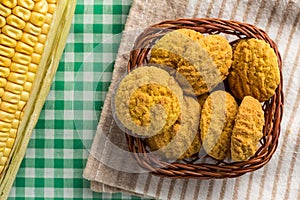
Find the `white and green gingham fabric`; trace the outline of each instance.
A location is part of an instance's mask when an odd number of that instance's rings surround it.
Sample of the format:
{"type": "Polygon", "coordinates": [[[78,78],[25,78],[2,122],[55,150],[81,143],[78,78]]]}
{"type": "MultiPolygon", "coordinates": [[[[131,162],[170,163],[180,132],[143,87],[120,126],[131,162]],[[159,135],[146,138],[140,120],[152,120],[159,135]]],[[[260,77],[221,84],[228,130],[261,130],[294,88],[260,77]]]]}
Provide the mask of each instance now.
{"type": "Polygon", "coordinates": [[[110,83],[111,73],[113,69],[113,61],[118,49],[120,37],[114,35],[121,34],[133,0],[77,0],[76,10],[67,43],[51,88],[38,122],[32,136],[24,159],[22,163],[9,196],[9,199],[139,199],[141,198],[119,194],[107,194],[93,193],[89,188],[89,182],[81,177],[85,166],[89,147],[99,119],[99,114],[105,97],[105,93],[110,83]]]}

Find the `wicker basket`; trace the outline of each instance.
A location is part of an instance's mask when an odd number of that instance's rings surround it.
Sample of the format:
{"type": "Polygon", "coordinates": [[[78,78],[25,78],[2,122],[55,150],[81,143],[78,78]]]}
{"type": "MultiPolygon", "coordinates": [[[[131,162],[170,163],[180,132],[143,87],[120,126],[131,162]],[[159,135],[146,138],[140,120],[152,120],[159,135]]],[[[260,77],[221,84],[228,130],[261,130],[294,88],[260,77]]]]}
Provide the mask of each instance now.
{"type": "Polygon", "coordinates": [[[265,125],[263,131],[263,137],[261,140],[261,146],[253,157],[246,161],[242,162],[229,162],[221,161],[214,164],[208,163],[196,163],[197,159],[190,161],[182,161],[167,163],[158,159],[147,152],[144,141],[141,139],[125,133],[129,149],[133,154],[135,158],[141,166],[151,171],[156,175],[165,177],[182,178],[192,178],[203,179],[220,178],[237,177],[260,168],[267,164],[276,150],[280,133],[280,127],[283,111],[283,104],[284,98],[282,90],[282,61],[277,46],[264,31],[250,24],[235,21],[207,18],[195,18],[191,19],[182,19],[166,21],[153,25],[146,29],[136,40],[133,49],[130,54],[130,59],[127,68],[128,72],[137,67],[146,64],[148,61],[147,56],[155,42],[165,34],[175,29],[185,28],[194,30],[202,33],[213,34],[223,33],[232,35],[238,38],[256,38],[264,40],[273,48],[278,58],[278,62],[280,70],[281,81],[274,96],[270,100],[263,103],[263,107],[265,115],[265,125]],[[158,166],[165,166],[161,168],[158,166]]]}

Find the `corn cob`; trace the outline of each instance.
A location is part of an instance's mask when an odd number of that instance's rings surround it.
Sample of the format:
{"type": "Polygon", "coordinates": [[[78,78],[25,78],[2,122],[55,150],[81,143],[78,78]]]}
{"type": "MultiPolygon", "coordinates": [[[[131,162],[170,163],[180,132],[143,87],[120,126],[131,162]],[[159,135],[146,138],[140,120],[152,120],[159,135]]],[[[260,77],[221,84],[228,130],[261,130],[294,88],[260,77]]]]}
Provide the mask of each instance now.
{"type": "MultiPolygon", "coordinates": [[[[38,109],[33,109],[32,106],[36,106],[36,102],[43,102],[49,89],[51,81],[43,82],[44,78],[49,72],[47,68],[52,69],[51,77],[53,77],[57,67],[59,58],[62,51],[61,45],[50,40],[61,39],[65,42],[67,30],[70,26],[70,20],[66,23],[62,21],[64,16],[72,18],[75,5],[75,1],[44,0],[0,0],[0,166],[1,190],[3,186],[6,172],[9,167],[9,162],[14,156],[14,154],[18,154],[16,149],[20,149],[19,144],[27,146],[26,140],[24,141],[25,136],[19,134],[30,134],[33,128],[32,126],[28,128],[26,124],[32,115],[39,115],[38,109]],[[54,60],[51,57],[51,51],[44,49],[49,48],[56,48],[59,57],[55,59],[55,63],[48,62],[54,60]],[[42,83],[46,84],[45,92],[39,91],[38,84],[42,83]],[[23,122],[23,117],[26,112],[28,113],[25,122],[23,122]],[[35,85],[37,85],[34,93],[33,92],[35,85]],[[37,100],[37,96],[43,99],[37,100]],[[56,12],[65,11],[62,13],[56,13],[56,12]],[[62,28],[62,31],[56,28],[62,28]],[[56,11],[59,7],[60,11],[56,11]],[[50,33],[51,29],[55,29],[50,33]]],[[[22,158],[15,162],[21,163],[22,158]]],[[[24,151],[19,153],[24,155],[24,151]]],[[[36,116],[33,121],[37,120],[36,116]]]]}

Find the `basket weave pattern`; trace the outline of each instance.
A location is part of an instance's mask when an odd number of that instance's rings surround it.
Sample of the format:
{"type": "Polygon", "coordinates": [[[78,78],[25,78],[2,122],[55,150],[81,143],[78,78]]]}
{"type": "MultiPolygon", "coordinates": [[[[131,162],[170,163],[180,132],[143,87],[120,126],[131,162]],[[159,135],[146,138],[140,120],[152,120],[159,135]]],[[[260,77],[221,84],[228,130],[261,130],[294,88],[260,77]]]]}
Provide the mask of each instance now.
{"type": "Polygon", "coordinates": [[[280,124],[282,119],[284,98],[282,88],[282,61],[277,46],[274,41],[270,39],[266,32],[250,24],[235,21],[207,18],[194,18],[190,19],[182,19],[166,21],[153,25],[145,30],[136,40],[133,49],[130,53],[130,58],[128,63],[127,70],[129,72],[135,68],[148,63],[147,57],[151,49],[155,42],[168,32],[176,29],[185,28],[208,34],[216,34],[220,33],[229,34],[237,37],[237,39],[244,38],[255,38],[265,40],[274,50],[277,55],[281,81],[273,97],[269,100],[263,103],[263,108],[265,115],[265,125],[263,131],[263,138],[260,140],[261,146],[253,157],[246,161],[242,162],[232,162],[228,163],[223,161],[216,162],[216,164],[202,163],[195,163],[196,159],[192,161],[166,163],[147,153],[144,141],[141,139],[125,133],[128,145],[129,151],[134,153],[134,157],[142,167],[152,171],[153,174],[165,177],[182,178],[192,178],[203,179],[220,178],[237,177],[260,168],[267,164],[276,150],[280,133],[280,124]],[[160,169],[159,166],[165,166],[160,169]]]}

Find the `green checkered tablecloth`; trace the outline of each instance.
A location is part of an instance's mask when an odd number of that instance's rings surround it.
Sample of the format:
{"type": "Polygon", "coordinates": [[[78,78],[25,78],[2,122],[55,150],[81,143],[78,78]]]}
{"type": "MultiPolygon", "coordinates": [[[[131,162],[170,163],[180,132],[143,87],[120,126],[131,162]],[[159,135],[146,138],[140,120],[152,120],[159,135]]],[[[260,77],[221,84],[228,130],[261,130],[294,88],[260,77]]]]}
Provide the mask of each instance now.
{"type": "Polygon", "coordinates": [[[50,91],[31,139],[24,159],[19,170],[8,199],[132,199],[141,199],[121,194],[105,194],[93,193],[89,188],[89,182],[83,179],[82,175],[88,156],[88,150],[96,128],[104,98],[109,85],[113,67],[113,60],[117,52],[121,36],[114,36],[122,32],[132,1],[128,0],[77,0],[75,15],[66,46],[50,91]]]}

